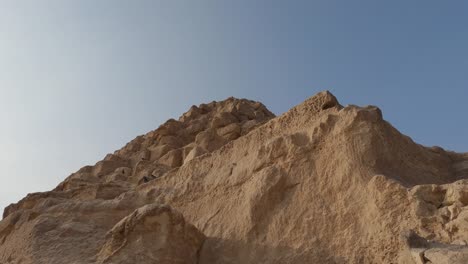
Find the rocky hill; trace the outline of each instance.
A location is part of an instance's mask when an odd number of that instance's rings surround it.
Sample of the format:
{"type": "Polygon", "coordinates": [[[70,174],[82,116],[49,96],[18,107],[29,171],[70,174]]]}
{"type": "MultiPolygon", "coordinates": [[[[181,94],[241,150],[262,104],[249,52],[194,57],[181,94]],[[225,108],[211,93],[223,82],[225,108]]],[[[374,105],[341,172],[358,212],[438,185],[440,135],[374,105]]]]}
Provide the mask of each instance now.
{"type": "Polygon", "coordinates": [[[229,98],[224,101],[194,106],[177,120],[169,120],[157,129],[137,138],[93,166],[87,166],[72,174],[52,191],[32,194],[5,208],[0,227],[0,263],[196,263],[200,264],[223,263],[468,263],[468,154],[450,152],[438,147],[429,148],[419,145],[400,133],[383,119],[381,111],[376,107],[341,106],[330,92],[320,92],[277,118],[260,103],[242,99],[229,98]]]}

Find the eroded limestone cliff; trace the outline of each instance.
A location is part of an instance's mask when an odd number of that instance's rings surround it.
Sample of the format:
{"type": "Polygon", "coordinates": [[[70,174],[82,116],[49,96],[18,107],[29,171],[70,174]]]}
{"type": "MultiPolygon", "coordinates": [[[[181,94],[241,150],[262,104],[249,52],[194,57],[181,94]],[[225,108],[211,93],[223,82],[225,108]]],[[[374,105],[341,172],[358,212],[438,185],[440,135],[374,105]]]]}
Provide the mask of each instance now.
{"type": "Polygon", "coordinates": [[[87,166],[72,174],[52,191],[32,194],[6,208],[0,226],[0,263],[333,263],[468,263],[468,155],[446,151],[438,147],[429,148],[419,145],[400,133],[383,119],[381,111],[376,107],[341,106],[330,92],[320,92],[277,118],[260,103],[232,98],[219,102],[194,106],[177,120],[169,120],[157,129],[137,138],[93,166],[87,166]]]}

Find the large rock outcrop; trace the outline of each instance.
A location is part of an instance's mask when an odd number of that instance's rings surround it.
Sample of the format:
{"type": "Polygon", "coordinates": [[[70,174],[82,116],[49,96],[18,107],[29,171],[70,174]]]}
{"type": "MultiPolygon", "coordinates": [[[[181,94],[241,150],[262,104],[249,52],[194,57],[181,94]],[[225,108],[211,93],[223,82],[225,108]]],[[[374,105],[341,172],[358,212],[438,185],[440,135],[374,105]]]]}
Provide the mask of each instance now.
{"type": "Polygon", "coordinates": [[[198,263],[198,255],[205,237],[194,226],[185,223],[183,216],[169,207],[156,204],[152,204],[143,206],[124,218],[109,231],[107,239],[98,255],[97,259],[98,263],[138,263],[142,264],[147,263],[198,263]]]}
{"type": "Polygon", "coordinates": [[[438,147],[429,148],[419,145],[400,133],[383,119],[381,111],[376,107],[341,106],[330,92],[320,92],[277,118],[260,103],[232,98],[192,108],[177,120],[170,120],[157,129],[137,138],[93,166],[87,166],[74,173],[50,192],[32,194],[6,208],[0,226],[0,263],[300,263],[466,263],[468,253],[468,155],[450,152],[438,147]]]}

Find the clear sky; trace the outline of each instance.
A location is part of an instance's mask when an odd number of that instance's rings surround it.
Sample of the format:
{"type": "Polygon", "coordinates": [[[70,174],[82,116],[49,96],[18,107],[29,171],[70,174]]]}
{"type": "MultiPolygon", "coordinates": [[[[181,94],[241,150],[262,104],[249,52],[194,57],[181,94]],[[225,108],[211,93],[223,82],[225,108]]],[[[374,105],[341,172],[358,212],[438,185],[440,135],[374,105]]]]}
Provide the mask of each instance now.
{"type": "Polygon", "coordinates": [[[233,96],[259,100],[278,115],[319,91],[327,89],[333,92],[342,104],[377,105],[383,110],[384,117],[401,131],[423,145],[438,145],[455,151],[468,151],[467,101],[468,97],[468,1],[381,1],[377,0],[359,1],[246,1],[187,1],[47,0],[39,1],[1,0],[0,16],[0,208],[16,201],[28,193],[50,190],[72,172],[87,164],[93,164],[137,136],[155,128],[169,118],[176,118],[192,105],[233,96]]]}

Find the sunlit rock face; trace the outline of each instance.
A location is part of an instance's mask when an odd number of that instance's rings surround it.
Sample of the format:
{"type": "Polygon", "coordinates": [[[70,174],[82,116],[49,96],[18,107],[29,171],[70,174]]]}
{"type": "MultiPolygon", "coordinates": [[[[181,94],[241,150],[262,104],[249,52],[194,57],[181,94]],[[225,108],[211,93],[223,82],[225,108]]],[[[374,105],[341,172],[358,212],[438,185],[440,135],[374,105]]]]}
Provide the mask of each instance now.
{"type": "Polygon", "coordinates": [[[441,148],[420,146],[399,132],[383,119],[382,112],[376,107],[342,106],[330,92],[321,92],[276,118],[262,103],[241,99],[229,98],[223,101],[193,106],[177,120],[171,119],[155,130],[138,137],[92,166],[87,166],[72,174],[50,192],[31,194],[6,208],[0,226],[0,263],[315,263],[468,263],[468,155],[445,151],[441,148]]]}

